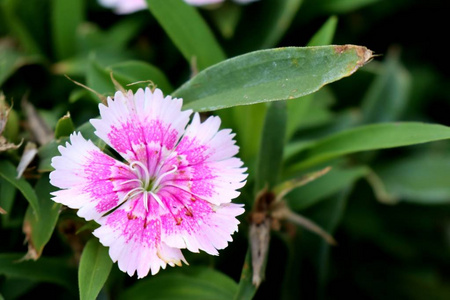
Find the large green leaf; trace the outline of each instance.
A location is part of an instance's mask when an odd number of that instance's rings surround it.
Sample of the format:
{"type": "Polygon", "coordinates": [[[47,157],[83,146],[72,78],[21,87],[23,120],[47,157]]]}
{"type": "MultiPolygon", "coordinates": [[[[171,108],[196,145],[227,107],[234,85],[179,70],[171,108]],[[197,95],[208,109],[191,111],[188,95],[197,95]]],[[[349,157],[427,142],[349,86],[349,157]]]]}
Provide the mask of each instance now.
{"type": "Polygon", "coordinates": [[[72,268],[69,268],[67,259],[58,258],[42,257],[36,261],[23,261],[21,260],[24,254],[10,253],[0,253],[0,274],[13,278],[19,278],[28,279],[36,281],[49,282],[58,284],[66,287],[70,289],[73,287],[73,283],[76,279],[75,272],[72,268]]]}
{"type": "Polygon", "coordinates": [[[50,193],[56,189],[50,184],[48,175],[44,175],[39,180],[35,188],[39,203],[40,212],[38,214],[29,206],[26,212],[23,227],[26,235],[29,246],[28,258],[38,259],[41,255],[44,247],[47,244],[51,237],[57,222],[61,206],[62,205],[53,201],[52,202],[50,193]]]}
{"type": "Polygon", "coordinates": [[[169,299],[202,300],[219,299],[227,300],[232,299],[237,289],[237,285],[232,279],[221,273],[212,269],[204,267],[191,267],[184,271],[172,272],[169,274],[161,274],[157,276],[140,281],[120,295],[119,299],[132,299],[136,300],[152,298],[153,299],[169,299]]]}
{"type": "Polygon", "coordinates": [[[450,174],[450,155],[441,156],[431,155],[428,153],[423,153],[392,162],[381,167],[376,170],[383,183],[388,193],[402,201],[424,204],[441,204],[450,202],[450,187],[448,179],[448,174],[450,174]]]}
{"type": "Polygon", "coordinates": [[[363,151],[391,148],[411,145],[447,139],[450,139],[450,127],[439,125],[414,122],[405,122],[401,123],[386,123],[363,126],[345,131],[329,136],[309,145],[301,151],[296,158],[298,162],[289,168],[292,170],[300,170],[337,157],[352,153],[363,151]]]}
{"type": "Polygon", "coordinates": [[[202,70],[225,59],[225,55],[213,35],[208,26],[202,18],[198,11],[193,7],[180,0],[163,1],[157,0],[147,0],[148,6],[151,12],[155,17],[171,39],[189,63],[194,63],[199,70],[202,70]]]}
{"type": "MultiPolygon", "coordinates": [[[[317,93],[313,94],[307,95],[298,100],[288,101],[287,105],[288,109],[287,137],[288,139],[292,136],[299,125],[304,123],[305,117],[310,116],[314,116],[317,114],[311,113],[311,104],[316,102],[314,98],[317,97],[317,93]]],[[[307,46],[320,46],[327,45],[331,44],[333,39],[337,24],[337,19],[334,15],[328,19],[314,35],[309,42],[307,46]]],[[[319,113],[325,112],[322,109],[319,113]]]]}
{"type": "Polygon", "coordinates": [[[75,55],[77,48],[77,29],[83,20],[84,6],[84,0],[52,0],[52,33],[54,49],[59,60],[60,59],[64,59],[75,55]]]}
{"type": "Polygon", "coordinates": [[[32,208],[33,208],[35,212],[39,214],[39,205],[38,198],[34,190],[28,182],[24,178],[16,179],[17,173],[15,167],[8,161],[4,160],[0,162],[0,176],[11,184],[15,186],[23,195],[27,200],[32,208]]]}
{"type": "Polygon", "coordinates": [[[81,258],[78,273],[78,279],[80,295],[80,300],[96,299],[107,279],[111,270],[112,262],[108,254],[108,249],[99,243],[98,238],[93,238],[89,240],[84,249],[81,258]]]}
{"type": "Polygon", "coordinates": [[[287,114],[285,101],[280,101],[278,102],[273,102],[268,109],[262,134],[262,139],[258,156],[256,171],[255,193],[256,193],[265,188],[271,189],[278,183],[281,167],[281,165],[285,140],[286,126],[286,118],[287,114]]]}
{"type": "Polygon", "coordinates": [[[371,58],[372,52],[365,47],[349,45],[343,46],[328,46],[299,48],[292,47],[257,51],[230,59],[213,66],[201,72],[174,92],[174,96],[183,98],[185,102],[185,107],[200,111],[210,111],[238,105],[243,105],[280,100],[294,99],[314,92],[329,83],[350,75],[363,65],[371,58]]]}

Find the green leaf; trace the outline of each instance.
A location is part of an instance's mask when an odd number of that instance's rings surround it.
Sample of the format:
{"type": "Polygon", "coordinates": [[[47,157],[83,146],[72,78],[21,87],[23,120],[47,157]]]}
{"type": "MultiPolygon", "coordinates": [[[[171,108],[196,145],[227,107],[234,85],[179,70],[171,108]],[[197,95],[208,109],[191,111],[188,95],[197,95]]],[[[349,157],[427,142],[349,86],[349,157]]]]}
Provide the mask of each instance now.
{"type": "Polygon", "coordinates": [[[372,52],[364,47],[348,45],[344,46],[328,46],[299,48],[293,47],[257,51],[230,59],[213,66],[203,71],[175,91],[173,95],[184,99],[185,108],[190,108],[196,111],[211,111],[233,106],[280,100],[294,99],[315,92],[325,85],[350,75],[369,60],[372,52]]]}
{"type": "Polygon", "coordinates": [[[16,178],[17,174],[15,167],[8,161],[2,160],[4,161],[0,161],[0,176],[11,184],[15,186],[21,192],[35,212],[39,214],[39,204],[37,196],[35,192],[29,183],[23,178],[18,179],[16,178]]]}
{"type": "Polygon", "coordinates": [[[397,120],[408,104],[409,98],[409,92],[411,85],[411,80],[409,75],[405,69],[400,65],[398,54],[391,51],[390,55],[387,56],[386,60],[383,64],[381,74],[379,74],[373,83],[372,83],[363,99],[361,107],[362,107],[363,118],[365,123],[388,122],[397,120]]]}
{"type": "Polygon", "coordinates": [[[51,14],[53,43],[55,52],[59,60],[71,57],[75,55],[77,51],[77,30],[84,18],[84,0],[52,0],[52,9],[51,14]]]}
{"type": "Polygon", "coordinates": [[[286,198],[287,202],[292,209],[297,211],[305,209],[329,197],[346,188],[360,178],[366,175],[369,171],[367,167],[363,166],[348,168],[342,168],[338,166],[334,166],[330,172],[306,185],[296,189],[289,193],[286,198]]]}
{"type": "Polygon", "coordinates": [[[236,53],[244,53],[249,51],[270,48],[276,46],[290,27],[293,20],[304,0],[265,0],[263,1],[258,1],[249,5],[249,8],[244,10],[241,20],[245,21],[238,25],[235,36],[236,38],[232,40],[234,49],[230,49],[236,53]]]}
{"type": "Polygon", "coordinates": [[[16,13],[17,7],[20,3],[20,1],[12,0],[4,0],[2,4],[3,18],[4,22],[7,24],[8,28],[13,36],[17,38],[27,54],[32,55],[36,55],[41,56],[42,54],[41,50],[35,40],[33,36],[28,30],[22,20],[18,17],[16,13]]]}
{"type": "Polygon", "coordinates": [[[189,63],[193,63],[197,66],[198,70],[202,70],[225,59],[225,55],[209,28],[196,9],[180,0],[163,1],[155,0],[146,0],[150,11],[155,17],[176,46],[181,52],[185,58],[189,63]]]}
{"type": "MultiPolygon", "coordinates": [[[[88,87],[99,93],[103,95],[112,95],[115,93],[116,89],[112,80],[111,79],[110,73],[105,70],[96,60],[96,55],[92,54],[90,57],[86,75],[86,82],[88,87]]],[[[101,101],[95,96],[93,96],[99,103],[101,101]]]]}
{"type": "Polygon", "coordinates": [[[328,12],[339,13],[343,13],[355,10],[365,6],[368,5],[378,2],[382,1],[380,0],[322,0],[315,4],[317,5],[321,5],[324,10],[328,12]]]}
{"type": "MultiPolygon", "coordinates": [[[[276,46],[290,26],[292,21],[298,10],[303,0],[285,0],[267,1],[267,0],[263,2],[271,2],[270,14],[267,15],[271,17],[268,20],[264,18],[263,23],[261,30],[267,34],[261,43],[260,49],[270,48],[276,46]]],[[[253,31],[256,26],[252,26],[253,31]]]]}
{"type": "Polygon", "coordinates": [[[0,274],[13,278],[19,278],[28,279],[41,282],[46,282],[55,283],[71,289],[73,285],[73,283],[76,279],[74,270],[68,266],[68,261],[64,258],[56,258],[42,257],[36,261],[25,261],[21,260],[24,254],[10,253],[0,253],[0,274]]]}
{"type": "Polygon", "coordinates": [[[30,205],[26,212],[23,226],[29,246],[28,256],[36,260],[41,256],[44,247],[50,239],[56,225],[61,207],[61,204],[52,202],[50,193],[56,190],[50,183],[49,180],[48,175],[44,175],[39,180],[35,188],[39,203],[40,212],[37,215],[30,205]]]}
{"type": "Polygon", "coordinates": [[[50,142],[40,147],[38,151],[38,155],[40,159],[38,169],[39,172],[49,172],[53,170],[53,168],[51,165],[51,161],[54,156],[58,156],[61,154],[58,150],[58,146],[63,145],[65,145],[65,142],[68,141],[68,138],[63,138],[60,140],[53,140],[50,142]]]}
{"type": "MultiPolygon", "coordinates": [[[[317,111],[314,113],[310,112],[313,107],[311,105],[317,102],[315,98],[318,98],[318,93],[314,93],[291,101],[288,101],[287,106],[288,115],[287,134],[287,138],[290,139],[300,124],[305,123],[305,117],[312,116],[317,116],[317,111]]],[[[333,39],[337,23],[337,18],[333,16],[329,18],[315,34],[309,42],[307,46],[319,46],[331,44],[333,39]]],[[[328,117],[322,114],[320,117],[328,117]]],[[[319,113],[325,112],[322,109],[319,113]]]]}
{"type": "Polygon", "coordinates": [[[108,254],[108,249],[99,243],[98,238],[93,238],[89,240],[84,249],[81,258],[78,273],[78,279],[80,295],[80,300],[89,299],[96,299],[107,279],[111,270],[113,264],[108,254]]]}
{"type": "Polygon", "coordinates": [[[256,292],[257,288],[252,282],[253,273],[252,270],[252,266],[251,253],[250,248],[247,251],[247,252],[242,270],[238,288],[234,297],[232,298],[235,300],[253,299],[256,292]]]}
{"type": "Polygon", "coordinates": [[[291,166],[290,170],[299,170],[304,169],[325,161],[348,154],[357,152],[390,148],[405,146],[435,141],[442,140],[450,138],[450,128],[442,125],[420,123],[414,122],[386,123],[362,126],[332,135],[311,144],[297,156],[298,163],[291,166]]]}
{"type": "Polygon", "coordinates": [[[328,45],[332,43],[336,29],[338,20],[336,16],[331,16],[314,35],[311,39],[308,44],[308,46],[317,46],[328,45]]]}
{"type": "Polygon", "coordinates": [[[1,177],[0,178],[0,207],[7,212],[6,213],[5,215],[1,215],[2,223],[3,226],[7,226],[8,223],[10,219],[11,211],[13,207],[15,197],[16,193],[16,188],[9,182],[1,177]]]}
{"type": "Polygon", "coordinates": [[[0,86],[21,66],[26,62],[23,55],[17,51],[1,43],[0,44],[0,86]]]}
{"type": "Polygon", "coordinates": [[[227,300],[232,299],[237,289],[237,285],[232,279],[221,273],[212,269],[204,267],[189,267],[186,270],[161,274],[157,276],[143,280],[137,283],[120,295],[119,299],[135,299],[133,300],[148,299],[150,294],[153,299],[170,299],[199,300],[220,299],[227,300]]]}
{"type": "Polygon", "coordinates": [[[211,10],[210,13],[212,17],[212,21],[213,21],[224,38],[229,39],[234,35],[236,27],[240,18],[242,14],[242,7],[232,2],[224,2],[219,8],[211,10]]]}
{"type": "Polygon", "coordinates": [[[411,202],[421,204],[441,204],[450,202],[450,186],[448,180],[448,176],[450,173],[450,156],[441,156],[431,155],[427,153],[422,153],[416,155],[401,159],[390,163],[377,169],[376,172],[383,182],[388,193],[402,201],[407,202],[411,202]]]}
{"type": "Polygon", "coordinates": [[[284,147],[286,128],[286,118],[287,114],[285,101],[272,102],[267,112],[262,135],[262,139],[258,156],[256,173],[255,194],[267,187],[269,191],[277,184],[280,173],[284,147]]]}
{"type": "Polygon", "coordinates": [[[75,128],[69,113],[59,119],[56,125],[55,130],[55,139],[59,139],[63,137],[68,137],[75,129],[75,128]]]}
{"type": "MultiPolygon", "coordinates": [[[[170,94],[173,90],[173,89],[167,78],[164,73],[154,66],[145,62],[139,61],[129,61],[121,63],[112,65],[108,69],[112,70],[114,77],[117,81],[125,86],[129,84],[137,82],[151,80],[159,88],[166,94],[170,94]]],[[[140,87],[145,87],[149,85],[149,82],[145,82],[137,85],[140,87]]],[[[134,87],[134,85],[130,87],[134,87]]]]}

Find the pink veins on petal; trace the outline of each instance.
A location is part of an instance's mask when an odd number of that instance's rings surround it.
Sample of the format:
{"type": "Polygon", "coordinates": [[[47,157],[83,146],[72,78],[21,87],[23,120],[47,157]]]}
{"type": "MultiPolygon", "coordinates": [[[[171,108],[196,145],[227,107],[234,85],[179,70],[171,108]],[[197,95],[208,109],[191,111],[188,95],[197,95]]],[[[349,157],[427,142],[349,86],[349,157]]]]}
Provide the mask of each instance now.
{"type": "Polygon", "coordinates": [[[117,92],[113,99],[108,98],[108,106],[99,104],[101,119],[91,119],[96,135],[122,156],[125,162],[119,161],[105,154],[89,140],[85,140],[80,133],[74,133],[64,147],[58,147],[61,155],[51,159],[54,170],[50,175],[51,184],[61,189],[52,193],[54,201],[78,210],[78,215],[88,220],[93,220],[102,225],[92,233],[98,237],[101,243],[109,248],[109,253],[113,261],[117,261],[120,269],[132,276],[136,271],[139,279],[150,273],[155,274],[162,268],[187,263],[180,249],[187,249],[193,252],[204,251],[215,256],[232,240],[231,235],[238,230],[239,221],[235,218],[244,212],[243,205],[231,203],[231,200],[239,196],[238,190],[245,185],[247,176],[241,160],[234,156],[239,152],[230,129],[219,130],[220,118],[212,116],[202,123],[197,112],[188,125],[192,111],[181,111],[182,99],[173,99],[169,96],[165,97],[159,89],[152,91],[148,89],[125,93],[117,92]]]}

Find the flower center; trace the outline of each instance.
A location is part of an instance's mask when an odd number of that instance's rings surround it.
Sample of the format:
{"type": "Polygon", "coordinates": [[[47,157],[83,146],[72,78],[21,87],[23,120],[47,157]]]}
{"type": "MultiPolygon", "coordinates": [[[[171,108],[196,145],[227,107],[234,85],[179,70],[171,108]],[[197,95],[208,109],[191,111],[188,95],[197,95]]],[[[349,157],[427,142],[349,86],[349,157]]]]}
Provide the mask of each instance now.
{"type": "Polygon", "coordinates": [[[163,178],[177,171],[177,165],[172,165],[173,168],[170,170],[157,176],[150,176],[149,170],[147,168],[141,161],[135,161],[129,164],[130,169],[138,178],[128,180],[121,183],[126,184],[132,182],[138,182],[139,186],[128,191],[124,198],[124,201],[134,198],[142,193],[143,199],[143,204],[147,212],[148,210],[148,195],[150,194],[158,203],[161,207],[165,207],[161,199],[156,193],[164,186],[164,183],[161,184],[163,178]]]}

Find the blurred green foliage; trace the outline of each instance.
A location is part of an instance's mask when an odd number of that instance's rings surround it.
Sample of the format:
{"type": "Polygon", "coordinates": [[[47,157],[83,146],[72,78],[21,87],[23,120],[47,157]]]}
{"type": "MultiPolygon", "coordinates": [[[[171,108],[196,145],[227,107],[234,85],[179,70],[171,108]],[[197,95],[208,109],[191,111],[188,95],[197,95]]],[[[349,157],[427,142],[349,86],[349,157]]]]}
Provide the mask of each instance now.
{"type": "Polygon", "coordinates": [[[441,47],[447,16],[446,4],[441,1],[397,0],[262,0],[243,6],[228,1],[215,9],[194,8],[181,1],[147,1],[150,9],[127,15],[117,15],[93,1],[73,0],[0,0],[0,89],[12,108],[3,136],[13,143],[37,139],[21,103],[24,98],[34,106],[40,119],[55,132],[56,139],[40,146],[38,154],[22,178],[17,180],[15,171],[24,147],[0,152],[0,207],[8,213],[0,215],[0,299],[26,299],[30,297],[101,299],[156,298],[228,299],[253,296],[258,299],[340,299],[348,296],[364,299],[450,299],[450,186],[447,179],[450,169],[450,120],[449,68],[441,47]],[[221,116],[223,126],[233,128],[240,148],[240,155],[249,169],[249,181],[236,202],[245,203],[247,214],[241,217],[240,231],[233,236],[234,241],[216,257],[200,254],[184,253],[192,267],[175,268],[138,280],[120,272],[90,233],[96,225],[78,218],[75,212],[50,202],[48,175],[51,158],[58,154],[57,146],[65,143],[70,132],[76,128],[102,148],[106,146],[94,136],[92,126],[87,121],[98,116],[98,96],[68,80],[66,75],[105,96],[112,96],[116,90],[110,72],[118,83],[132,90],[154,84],[169,94],[185,98],[186,107],[207,112],[226,107],[214,112],[221,116]],[[313,221],[335,237],[339,246],[330,246],[319,237],[289,222],[274,220],[264,280],[258,290],[251,284],[251,255],[247,255],[251,210],[257,194],[263,189],[326,167],[332,166],[331,171],[307,185],[296,188],[285,197],[289,208],[313,221]],[[351,44],[365,46],[380,56],[348,78],[338,80],[354,72],[339,66],[358,65],[355,51],[338,57],[333,47],[268,49],[279,47],[323,46],[351,44]],[[285,78],[290,80],[289,91],[283,91],[285,78]]]}

